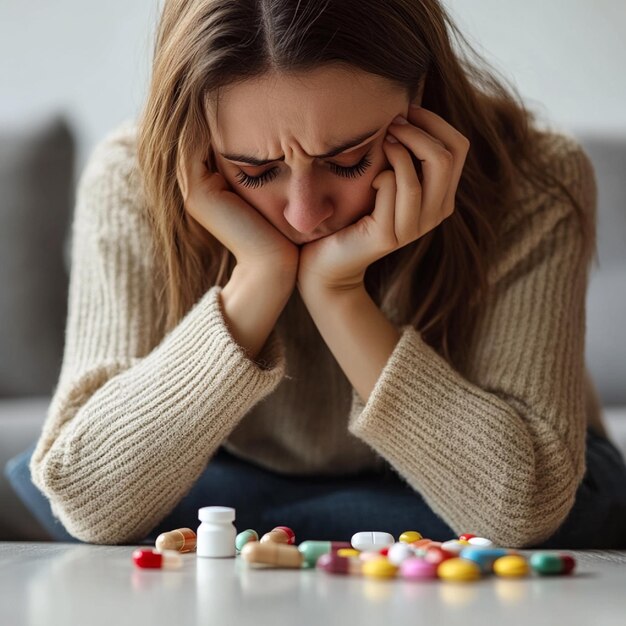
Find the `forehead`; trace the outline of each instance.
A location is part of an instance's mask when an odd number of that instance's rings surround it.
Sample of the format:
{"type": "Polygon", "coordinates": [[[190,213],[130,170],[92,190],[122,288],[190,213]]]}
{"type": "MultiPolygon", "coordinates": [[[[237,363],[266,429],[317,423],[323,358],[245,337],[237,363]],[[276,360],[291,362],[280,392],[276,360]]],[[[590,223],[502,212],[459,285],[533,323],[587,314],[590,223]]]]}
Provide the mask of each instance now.
{"type": "Polygon", "coordinates": [[[281,142],[296,141],[309,154],[319,153],[329,145],[383,124],[407,103],[407,96],[404,90],[383,78],[354,69],[330,66],[298,74],[269,74],[232,85],[222,90],[217,108],[210,108],[207,113],[210,132],[220,147],[262,156],[280,151],[281,142]]]}

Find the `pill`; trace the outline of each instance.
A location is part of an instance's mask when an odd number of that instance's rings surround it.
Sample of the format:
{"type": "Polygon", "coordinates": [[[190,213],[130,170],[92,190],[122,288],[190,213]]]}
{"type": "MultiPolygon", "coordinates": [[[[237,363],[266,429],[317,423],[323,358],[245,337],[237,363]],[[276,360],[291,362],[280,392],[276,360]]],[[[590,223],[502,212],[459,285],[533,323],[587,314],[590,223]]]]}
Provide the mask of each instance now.
{"type": "Polygon", "coordinates": [[[464,549],[468,545],[470,545],[466,542],[462,542],[458,540],[450,540],[442,543],[441,547],[448,552],[451,552],[458,555],[462,549],[464,549]]]}
{"type": "Polygon", "coordinates": [[[156,549],[160,551],[167,550],[175,550],[181,553],[191,552],[196,549],[196,534],[191,528],[180,528],[178,529],[162,533],[157,538],[155,544],[156,549]]]}
{"type": "Polygon", "coordinates": [[[400,536],[398,541],[404,543],[411,543],[423,539],[422,535],[416,531],[404,531],[400,536]]]}
{"type": "Polygon", "coordinates": [[[437,565],[448,559],[454,558],[456,556],[453,552],[448,552],[442,548],[438,546],[432,546],[432,545],[427,548],[426,553],[423,558],[428,561],[437,565]]]}
{"type": "Polygon", "coordinates": [[[479,537],[470,537],[468,540],[469,544],[473,546],[487,547],[490,548],[496,545],[490,540],[485,538],[479,537]]]}
{"type": "Polygon", "coordinates": [[[241,551],[242,558],[251,564],[262,564],[277,567],[294,568],[298,568],[302,567],[303,557],[302,553],[294,546],[278,543],[272,541],[268,541],[264,543],[258,542],[250,542],[244,545],[241,551]]]}
{"type": "Polygon", "coordinates": [[[181,567],[182,563],[182,558],[179,552],[174,550],[168,550],[158,551],[154,549],[142,549],[138,548],[133,551],[132,556],[133,561],[137,567],[143,568],[160,569],[175,569],[181,567]]]}
{"type": "Polygon", "coordinates": [[[400,566],[403,561],[409,558],[414,557],[415,553],[413,548],[406,543],[398,542],[390,546],[387,553],[387,558],[393,565],[400,566]]]}
{"type": "Polygon", "coordinates": [[[342,549],[350,548],[350,543],[346,542],[320,541],[308,540],[301,543],[300,544],[297,549],[302,553],[304,560],[303,565],[306,567],[314,567],[319,557],[323,554],[342,549]]]}
{"type": "Polygon", "coordinates": [[[252,541],[258,541],[259,539],[258,535],[256,531],[252,529],[247,529],[237,534],[235,541],[235,545],[237,552],[240,552],[243,546],[252,541]]]}
{"type": "Polygon", "coordinates": [[[421,539],[410,543],[414,548],[420,548],[429,546],[432,542],[432,540],[427,538],[423,538],[421,539]]]}
{"type": "Polygon", "coordinates": [[[346,574],[359,575],[362,571],[362,563],[358,558],[350,557],[341,557],[338,552],[329,552],[320,556],[317,562],[317,568],[321,569],[329,573],[340,574],[346,574]]]}
{"type": "Polygon", "coordinates": [[[413,557],[403,561],[400,567],[400,576],[407,579],[414,580],[433,579],[437,578],[437,570],[438,566],[434,563],[429,562],[422,558],[417,558],[413,557]]]}
{"type": "Polygon", "coordinates": [[[388,555],[389,547],[390,546],[386,546],[378,551],[379,554],[386,557],[388,555]]]}
{"type": "Polygon", "coordinates": [[[376,578],[390,578],[395,577],[398,570],[398,567],[388,561],[388,559],[384,557],[378,557],[380,558],[370,560],[362,564],[362,573],[364,576],[376,578]]]}
{"type": "Polygon", "coordinates": [[[522,555],[507,555],[494,560],[492,568],[494,573],[499,576],[504,577],[522,577],[528,575],[529,571],[528,561],[522,555]]]}
{"type": "Polygon", "coordinates": [[[352,547],[361,551],[365,551],[378,550],[395,542],[393,537],[390,533],[375,531],[363,531],[354,534],[351,539],[351,543],[352,547]]]}
{"type": "Polygon", "coordinates": [[[543,575],[555,575],[570,572],[565,572],[566,564],[563,559],[564,555],[554,552],[536,552],[530,556],[529,562],[531,567],[536,573],[543,575]]]}
{"type": "Polygon", "coordinates": [[[470,560],[476,563],[484,574],[489,574],[493,572],[493,564],[495,560],[500,558],[509,554],[508,549],[498,548],[488,548],[471,545],[463,548],[459,555],[461,558],[470,560]]]}
{"type": "Polygon", "coordinates": [[[360,553],[360,551],[352,548],[342,548],[336,551],[339,556],[348,557],[358,557],[360,553]]]}
{"type": "Polygon", "coordinates": [[[295,533],[289,527],[283,526],[277,526],[271,531],[263,535],[260,540],[261,543],[270,542],[293,545],[295,541],[295,533]]]}
{"type": "Polygon", "coordinates": [[[456,557],[448,559],[439,564],[437,571],[438,577],[445,580],[463,582],[476,580],[480,578],[481,574],[479,566],[475,562],[465,559],[456,557]]]}
{"type": "Polygon", "coordinates": [[[469,533],[465,533],[460,535],[459,535],[458,539],[460,540],[467,541],[472,538],[476,537],[477,536],[469,533]]]}
{"type": "Polygon", "coordinates": [[[383,558],[381,554],[377,551],[363,551],[361,552],[360,552],[358,557],[361,561],[365,562],[371,560],[377,559],[382,557],[383,558]]]}

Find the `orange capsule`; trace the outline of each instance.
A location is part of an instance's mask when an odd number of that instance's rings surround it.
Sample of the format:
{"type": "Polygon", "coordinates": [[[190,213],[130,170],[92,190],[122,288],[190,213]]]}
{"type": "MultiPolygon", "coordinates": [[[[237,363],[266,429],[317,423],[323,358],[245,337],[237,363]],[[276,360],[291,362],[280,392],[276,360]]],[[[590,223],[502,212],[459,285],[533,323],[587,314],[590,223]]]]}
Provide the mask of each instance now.
{"type": "Polygon", "coordinates": [[[175,530],[162,533],[157,537],[155,544],[156,549],[160,551],[166,550],[175,550],[181,553],[190,552],[196,550],[196,534],[191,528],[180,528],[175,530]]]}
{"type": "Polygon", "coordinates": [[[243,559],[252,564],[259,564],[270,565],[275,567],[298,568],[302,567],[303,555],[296,546],[282,544],[271,541],[267,541],[263,543],[259,542],[250,542],[244,545],[241,551],[241,555],[243,559]]]}
{"type": "Polygon", "coordinates": [[[283,526],[277,526],[271,531],[263,535],[260,540],[261,543],[270,542],[293,545],[295,541],[295,533],[289,527],[283,526]]]}

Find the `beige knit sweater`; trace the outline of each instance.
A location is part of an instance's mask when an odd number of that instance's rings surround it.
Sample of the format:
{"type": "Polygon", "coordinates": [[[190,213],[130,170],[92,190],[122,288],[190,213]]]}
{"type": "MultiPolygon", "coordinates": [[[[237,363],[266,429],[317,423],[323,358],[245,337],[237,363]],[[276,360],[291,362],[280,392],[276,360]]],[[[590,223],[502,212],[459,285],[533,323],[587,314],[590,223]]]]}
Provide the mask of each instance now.
{"type": "MultiPolygon", "coordinates": [[[[506,546],[521,547],[549,537],[568,514],[585,469],[585,428],[589,424],[604,432],[596,392],[584,365],[585,303],[589,264],[583,257],[573,206],[526,188],[523,212],[510,218],[501,238],[501,254],[489,273],[494,296],[473,337],[468,369],[462,375],[425,343],[413,327],[401,327],[401,336],[365,407],[325,344],[295,289],[256,363],[250,360],[230,335],[222,314],[219,286],[208,289],[172,332],[163,337],[155,324],[157,286],[150,260],[151,233],[136,182],[135,127],[131,119],[110,133],[95,149],[80,179],[74,219],[68,317],[61,373],[30,466],[33,481],[50,500],[53,512],[73,536],[92,543],[130,543],[142,540],[186,495],[220,444],[238,456],[279,472],[303,474],[346,474],[392,466],[456,532],[473,532],[506,546]]],[[[546,145],[554,170],[595,217],[596,189],[592,165],[573,137],[546,132],[546,145]]]]}

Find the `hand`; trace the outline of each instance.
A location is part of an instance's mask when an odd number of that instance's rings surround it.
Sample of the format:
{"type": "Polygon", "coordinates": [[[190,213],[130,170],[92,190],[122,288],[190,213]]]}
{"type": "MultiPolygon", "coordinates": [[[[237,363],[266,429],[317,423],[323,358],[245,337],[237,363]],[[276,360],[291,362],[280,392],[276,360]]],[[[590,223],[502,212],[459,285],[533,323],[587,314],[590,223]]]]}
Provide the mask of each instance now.
{"type": "Polygon", "coordinates": [[[216,169],[207,165],[205,153],[197,152],[191,159],[188,167],[182,154],[177,169],[177,178],[184,202],[186,212],[230,250],[237,260],[237,264],[251,268],[255,271],[267,270],[276,274],[293,273],[294,285],[299,256],[299,249],[248,203],[231,189],[226,180],[216,169]]]}
{"type": "Polygon", "coordinates": [[[398,143],[383,142],[385,154],[393,169],[380,172],[372,182],[372,187],[377,190],[373,212],[354,223],[326,237],[314,241],[301,247],[297,281],[299,289],[312,285],[326,289],[344,290],[362,286],[366,269],[373,262],[418,239],[436,227],[454,212],[456,192],[470,144],[468,139],[439,116],[428,110],[410,106],[407,124],[391,123],[387,132],[397,139],[398,143]],[[413,163],[412,154],[421,162],[422,180],[413,163]]]}

